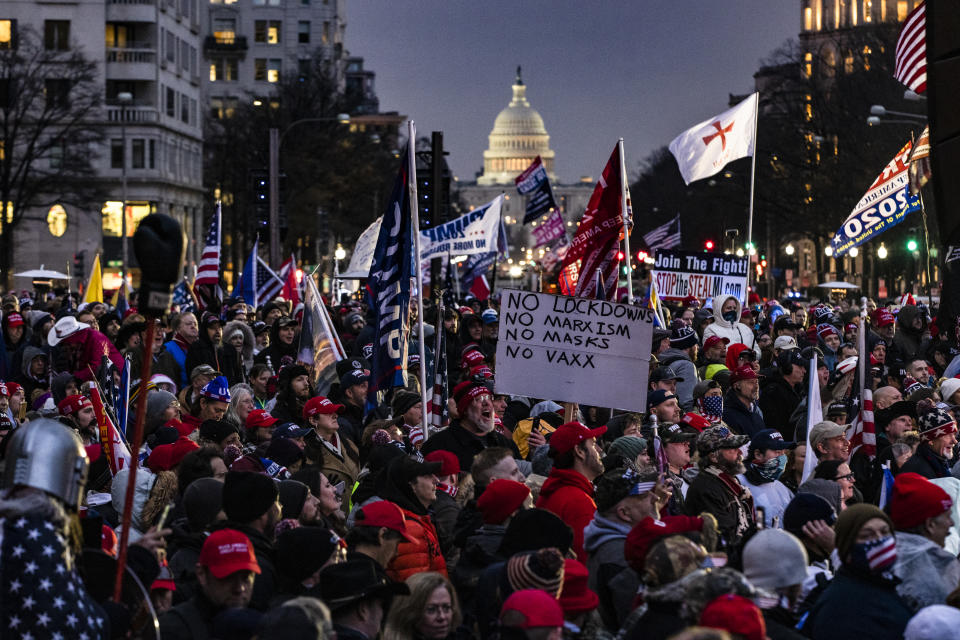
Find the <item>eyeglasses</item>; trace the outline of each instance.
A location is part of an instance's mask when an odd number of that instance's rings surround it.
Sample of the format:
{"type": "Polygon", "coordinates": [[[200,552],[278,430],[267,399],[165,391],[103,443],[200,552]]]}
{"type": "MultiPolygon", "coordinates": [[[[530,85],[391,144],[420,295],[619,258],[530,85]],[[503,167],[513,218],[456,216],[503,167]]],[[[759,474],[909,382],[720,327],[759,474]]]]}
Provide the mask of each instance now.
{"type": "Polygon", "coordinates": [[[438,613],[451,614],[453,609],[452,605],[448,604],[443,604],[439,605],[427,605],[424,610],[427,615],[437,615],[438,613]]]}
{"type": "Polygon", "coordinates": [[[854,481],[855,479],[855,474],[853,472],[840,476],[837,477],[836,480],[843,480],[854,481]]]}

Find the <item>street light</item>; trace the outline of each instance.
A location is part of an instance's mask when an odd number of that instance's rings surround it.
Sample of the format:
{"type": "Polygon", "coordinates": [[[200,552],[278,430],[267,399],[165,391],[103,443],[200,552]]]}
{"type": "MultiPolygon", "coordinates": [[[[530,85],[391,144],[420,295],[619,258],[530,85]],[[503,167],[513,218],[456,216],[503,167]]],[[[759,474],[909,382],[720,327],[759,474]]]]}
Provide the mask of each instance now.
{"type": "Polygon", "coordinates": [[[872,105],[870,109],[870,113],[872,116],[883,117],[887,115],[891,115],[920,122],[925,122],[927,119],[925,115],[886,109],[883,105],[872,105]]]}
{"type": "Polygon", "coordinates": [[[269,225],[271,229],[269,251],[271,264],[278,264],[280,255],[279,232],[279,155],[283,140],[288,132],[296,126],[303,123],[330,122],[337,122],[341,124],[350,124],[350,114],[341,113],[334,117],[306,118],[292,122],[281,134],[277,128],[269,128],[269,225]]]}
{"type": "Polygon", "coordinates": [[[850,258],[855,258],[858,256],[859,252],[858,247],[854,247],[849,250],[848,254],[850,258]]]}
{"type": "Polygon", "coordinates": [[[340,298],[340,289],[339,266],[340,261],[346,258],[346,252],[338,241],[334,254],[334,267],[333,282],[334,292],[333,290],[335,304],[339,304],[340,298]]]}
{"type": "Polygon", "coordinates": [[[126,170],[127,164],[126,115],[126,107],[133,102],[132,92],[118,92],[116,98],[120,106],[121,136],[123,152],[122,157],[122,198],[121,221],[121,287],[126,287],[127,280],[128,258],[127,227],[127,174],[126,170]]]}
{"type": "Polygon", "coordinates": [[[795,251],[795,247],[791,244],[788,244],[784,249],[785,253],[789,256],[790,256],[794,255],[795,251]]]}
{"type": "Polygon", "coordinates": [[[827,246],[824,250],[824,254],[828,257],[832,257],[833,255],[833,250],[831,246],[827,246]]]}
{"type": "Polygon", "coordinates": [[[887,258],[888,252],[882,241],[881,244],[877,251],[877,255],[879,259],[883,260],[887,258]]]}

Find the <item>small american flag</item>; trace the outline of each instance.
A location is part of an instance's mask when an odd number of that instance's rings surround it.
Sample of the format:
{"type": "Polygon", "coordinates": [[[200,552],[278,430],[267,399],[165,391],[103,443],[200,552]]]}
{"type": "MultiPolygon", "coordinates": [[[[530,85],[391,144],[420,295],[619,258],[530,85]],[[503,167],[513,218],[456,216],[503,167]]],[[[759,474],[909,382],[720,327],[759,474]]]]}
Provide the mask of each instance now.
{"type": "Polygon", "coordinates": [[[872,461],[876,456],[876,434],[873,409],[872,391],[868,388],[864,388],[862,392],[860,407],[857,417],[847,430],[846,436],[850,443],[849,454],[851,458],[858,449],[863,447],[865,453],[872,461]]]}
{"type": "Polygon", "coordinates": [[[214,285],[219,284],[221,240],[221,206],[219,201],[216,206],[216,210],[205,238],[204,245],[194,284],[199,285],[207,284],[214,285]]]}
{"type": "MultiPolygon", "coordinates": [[[[433,388],[427,406],[427,423],[430,428],[439,430],[446,426],[449,420],[447,403],[448,397],[448,384],[446,346],[446,332],[440,321],[436,329],[436,335],[433,380],[433,388]]],[[[438,305],[437,316],[441,320],[444,316],[444,310],[443,305],[438,305]]]]}
{"type": "Polygon", "coordinates": [[[921,2],[907,17],[900,33],[895,51],[895,67],[894,78],[916,93],[921,94],[926,91],[926,55],[925,34],[926,30],[925,19],[925,3],[921,2]]]}
{"type": "Polygon", "coordinates": [[[281,292],[285,282],[269,267],[265,261],[258,257],[258,265],[256,270],[257,282],[257,296],[258,304],[264,304],[277,297],[281,292]]]}
{"type": "Polygon", "coordinates": [[[644,241],[651,252],[657,249],[669,249],[680,246],[681,242],[681,237],[680,218],[678,214],[674,219],[649,232],[643,236],[644,241]]]}

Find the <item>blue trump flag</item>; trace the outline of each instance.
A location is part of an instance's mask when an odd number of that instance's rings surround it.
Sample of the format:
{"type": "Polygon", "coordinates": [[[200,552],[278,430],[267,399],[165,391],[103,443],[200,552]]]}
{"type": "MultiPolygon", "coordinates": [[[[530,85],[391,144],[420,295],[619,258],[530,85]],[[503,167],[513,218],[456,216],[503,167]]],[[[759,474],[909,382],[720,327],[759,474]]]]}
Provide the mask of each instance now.
{"type": "Polygon", "coordinates": [[[367,287],[376,316],[367,403],[368,411],[379,404],[378,394],[389,391],[392,387],[404,386],[409,334],[409,304],[414,250],[409,192],[409,181],[414,168],[409,165],[409,150],[403,153],[403,159],[380,229],[371,265],[367,287]]]}

